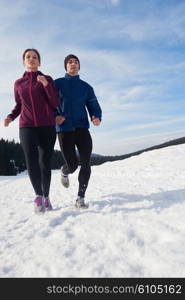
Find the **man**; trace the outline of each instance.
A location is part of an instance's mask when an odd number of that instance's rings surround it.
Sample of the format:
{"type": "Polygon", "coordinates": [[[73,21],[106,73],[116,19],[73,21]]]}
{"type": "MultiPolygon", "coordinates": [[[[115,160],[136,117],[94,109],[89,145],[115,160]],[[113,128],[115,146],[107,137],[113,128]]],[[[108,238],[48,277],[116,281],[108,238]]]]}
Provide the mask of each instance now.
{"type": "Polygon", "coordinates": [[[61,182],[66,188],[69,187],[69,174],[74,172],[78,167],[78,157],[76,152],[76,148],[78,149],[80,162],[80,169],[78,177],[79,185],[77,198],[75,204],[77,208],[87,208],[88,206],[85,202],[85,194],[88,184],[91,172],[90,161],[92,150],[92,139],[88,129],[89,127],[88,112],[93,125],[98,126],[100,125],[102,113],[101,109],[94,92],[93,88],[79,77],[80,62],[77,56],[70,54],[64,59],[64,65],[66,72],[65,77],[59,78],[55,80],[55,84],[59,91],[60,99],[60,105],[58,109],[59,114],[56,118],[56,128],[57,130],[59,143],[65,162],[61,169],[61,182]]]}

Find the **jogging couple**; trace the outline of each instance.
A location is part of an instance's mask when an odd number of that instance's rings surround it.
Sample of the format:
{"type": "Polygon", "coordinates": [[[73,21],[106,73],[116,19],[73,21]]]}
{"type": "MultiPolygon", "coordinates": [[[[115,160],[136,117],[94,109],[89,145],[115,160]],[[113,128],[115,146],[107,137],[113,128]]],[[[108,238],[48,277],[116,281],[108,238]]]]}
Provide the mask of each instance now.
{"type": "Polygon", "coordinates": [[[69,174],[73,173],[78,167],[78,159],[76,147],[79,153],[80,167],[78,178],[79,186],[75,204],[77,208],[87,208],[88,206],[85,202],[85,194],[88,184],[91,172],[90,161],[92,150],[92,139],[89,130],[89,125],[88,114],[94,126],[100,125],[101,119],[101,109],[94,92],[93,88],[79,77],[80,63],[78,57],[72,54],[68,55],[64,61],[64,65],[66,72],[65,77],[54,80],[49,76],[44,74],[38,70],[41,63],[41,58],[39,52],[34,48],[24,50],[23,56],[23,60],[26,70],[21,78],[15,81],[14,88],[15,100],[16,104],[14,108],[4,121],[4,126],[8,126],[14,119],[20,115],[19,122],[19,135],[25,158],[29,177],[35,193],[34,206],[35,213],[40,213],[48,210],[52,210],[52,205],[50,201],[49,194],[51,178],[51,160],[57,133],[60,147],[65,163],[61,169],[61,182],[67,189],[69,186],[69,174]]]}

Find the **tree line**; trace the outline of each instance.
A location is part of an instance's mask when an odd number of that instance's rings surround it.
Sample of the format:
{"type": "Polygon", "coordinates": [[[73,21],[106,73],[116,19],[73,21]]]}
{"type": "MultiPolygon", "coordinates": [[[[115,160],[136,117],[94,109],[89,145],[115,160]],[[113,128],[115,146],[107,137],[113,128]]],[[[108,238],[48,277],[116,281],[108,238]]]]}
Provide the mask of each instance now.
{"type": "MultiPolygon", "coordinates": [[[[26,170],[26,165],[22,148],[20,143],[15,143],[15,141],[10,141],[2,139],[0,141],[0,176],[5,175],[16,175],[22,171],[26,170]]],[[[138,155],[144,152],[158,149],[166,147],[185,143],[185,136],[180,138],[176,139],[157,145],[141,150],[127,154],[121,155],[109,156],[92,154],[91,159],[91,165],[99,165],[108,162],[126,159],[132,156],[138,155]]],[[[60,169],[64,162],[63,157],[60,150],[54,150],[52,158],[51,167],[53,169],[60,169]]],[[[80,166],[80,159],[79,164],[80,166]]]]}
{"type": "MultiPolygon", "coordinates": [[[[0,176],[15,175],[16,175],[25,170],[26,170],[26,164],[22,147],[20,143],[13,141],[15,140],[9,141],[4,139],[0,139],[0,176]]],[[[57,150],[54,150],[53,152],[51,164],[51,168],[54,169],[60,169],[63,164],[64,164],[64,160],[61,151],[57,150]]],[[[91,165],[94,165],[103,163],[105,161],[103,161],[98,158],[102,156],[99,156],[93,155],[91,159],[91,165]]],[[[79,161],[79,166],[80,164],[80,159],[79,161]]]]}
{"type": "MultiPolygon", "coordinates": [[[[10,141],[2,139],[0,141],[0,176],[5,175],[17,175],[17,174],[26,170],[26,165],[23,151],[20,143],[16,143],[14,140],[10,141]]],[[[53,170],[54,169],[59,169],[64,162],[64,160],[61,154],[61,151],[55,150],[54,151],[51,164],[53,170]]]]}

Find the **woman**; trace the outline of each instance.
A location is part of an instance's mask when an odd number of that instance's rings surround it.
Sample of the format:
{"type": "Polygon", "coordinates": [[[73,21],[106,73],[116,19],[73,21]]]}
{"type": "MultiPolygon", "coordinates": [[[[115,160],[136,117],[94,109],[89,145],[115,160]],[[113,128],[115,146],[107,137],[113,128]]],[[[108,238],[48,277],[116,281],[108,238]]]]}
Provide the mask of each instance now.
{"type": "Polygon", "coordinates": [[[36,196],[34,200],[34,209],[36,213],[44,212],[46,210],[51,210],[52,206],[49,199],[49,194],[51,178],[51,168],[50,164],[56,138],[55,121],[54,109],[55,110],[59,103],[59,99],[57,90],[51,77],[44,75],[38,70],[41,60],[39,52],[35,49],[26,49],[23,54],[23,62],[26,68],[22,78],[15,81],[14,90],[16,104],[14,108],[4,121],[4,126],[8,126],[16,117],[20,115],[19,124],[20,129],[19,130],[21,144],[24,152],[29,177],[36,196]]]}

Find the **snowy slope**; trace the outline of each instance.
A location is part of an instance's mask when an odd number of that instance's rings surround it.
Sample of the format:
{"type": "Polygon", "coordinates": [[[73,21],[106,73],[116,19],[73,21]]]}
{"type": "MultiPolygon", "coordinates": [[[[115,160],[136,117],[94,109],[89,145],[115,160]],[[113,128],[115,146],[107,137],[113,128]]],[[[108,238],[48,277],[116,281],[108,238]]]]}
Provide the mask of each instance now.
{"type": "Polygon", "coordinates": [[[69,189],[65,189],[60,183],[60,171],[53,171],[51,186],[51,199],[55,210],[41,216],[35,215],[33,211],[33,191],[26,173],[15,177],[0,177],[0,203],[1,207],[0,228],[0,277],[185,277],[185,145],[178,145],[149,152],[121,161],[109,162],[99,166],[92,166],[92,175],[86,197],[89,202],[89,210],[76,210],[73,205],[75,200],[77,188],[77,170],[70,178],[71,185],[69,189]]]}

